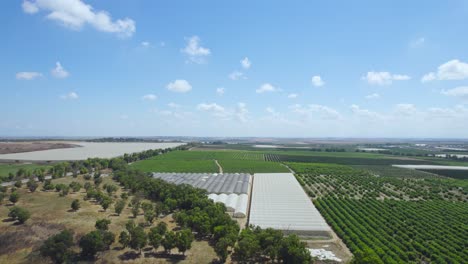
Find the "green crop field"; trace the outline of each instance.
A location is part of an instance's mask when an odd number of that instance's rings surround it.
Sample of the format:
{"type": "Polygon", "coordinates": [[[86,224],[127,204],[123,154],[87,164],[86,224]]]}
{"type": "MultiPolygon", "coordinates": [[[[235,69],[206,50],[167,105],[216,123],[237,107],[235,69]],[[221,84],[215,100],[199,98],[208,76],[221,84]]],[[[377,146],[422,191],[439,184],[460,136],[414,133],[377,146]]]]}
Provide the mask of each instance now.
{"type": "Polygon", "coordinates": [[[4,179],[4,178],[8,177],[9,173],[17,174],[16,173],[17,171],[22,168],[32,172],[35,169],[40,167],[45,168],[47,168],[51,167],[47,165],[27,164],[0,164],[0,179],[4,179]]]}
{"type": "Polygon", "coordinates": [[[208,151],[175,151],[149,159],[133,163],[131,166],[147,172],[218,172],[219,170],[214,161],[217,160],[225,172],[246,172],[250,173],[261,172],[288,172],[287,168],[280,164],[266,161],[263,153],[247,151],[208,151]]]}

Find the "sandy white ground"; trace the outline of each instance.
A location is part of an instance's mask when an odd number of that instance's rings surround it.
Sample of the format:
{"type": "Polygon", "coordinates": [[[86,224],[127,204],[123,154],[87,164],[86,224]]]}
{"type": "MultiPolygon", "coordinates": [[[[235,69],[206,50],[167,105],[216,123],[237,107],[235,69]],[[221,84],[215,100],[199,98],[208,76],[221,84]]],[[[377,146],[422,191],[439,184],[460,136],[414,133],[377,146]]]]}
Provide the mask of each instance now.
{"type": "Polygon", "coordinates": [[[21,153],[3,154],[0,155],[0,160],[18,160],[41,161],[79,160],[84,160],[88,158],[111,158],[120,156],[126,153],[132,153],[139,152],[151,149],[161,149],[172,148],[186,144],[184,143],[102,143],[80,142],[66,142],[73,144],[80,145],[80,147],[61,149],[54,149],[21,153]]]}
{"type": "Polygon", "coordinates": [[[435,165],[393,165],[391,166],[397,167],[411,169],[434,169],[453,170],[468,170],[468,167],[462,166],[453,166],[435,165]]]}

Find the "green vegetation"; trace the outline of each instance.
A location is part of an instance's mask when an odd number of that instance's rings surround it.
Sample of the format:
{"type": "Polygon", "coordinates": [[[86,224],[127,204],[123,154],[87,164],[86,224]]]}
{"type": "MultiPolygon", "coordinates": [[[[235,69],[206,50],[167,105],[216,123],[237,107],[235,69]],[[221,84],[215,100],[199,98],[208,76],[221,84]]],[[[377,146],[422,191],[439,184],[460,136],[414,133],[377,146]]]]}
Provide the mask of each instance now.
{"type": "Polygon", "coordinates": [[[0,164],[0,181],[9,181],[14,179],[9,179],[8,175],[12,175],[16,176],[19,170],[22,169],[26,172],[28,171],[31,173],[36,169],[41,168],[46,170],[50,168],[52,166],[47,165],[31,164],[0,164]]]}
{"type": "Polygon", "coordinates": [[[440,169],[418,169],[418,171],[422,171],[427,173],[431,173],[439,175],[457,179],[468,179],[468,170],[458,170],[440,169]]]}
{"type": "Polygon", "coordinates": [[[438,177],[438,175],[432,173],[411,169],[397,167],[386,165],[352,165],[353,168],[364,170],[368,171],[376,176],[389,177],[395,177],[416,178],[425,178],[438,177]]]}
{"type": "Polygon", "coordinates": [[[468,259],[468,253],[466,249],[466,241],[468,241],[468,231],[466,227],[466,219],[468,219],[468,203],[456,203],[445,201],[400,201],[390,200],[380,201],[370,198],[359,200],[353,199],[328,197],[315,200],[316,205],[328,222],[355,255],[367,254],[375,257],[375,263],[462,263],[468,259]]]}
{"type": "Polygon", "coordinates": [[[427,177],[421,176],[399,177],[392,171],[390,176],[377,176],[369,170],[375,167],[353,167],[333,164],[307,163],[287,163],[296,173],[297,179],[311,197],[319,210],[340,238],[344,241],[355,257],[355,263],[462,263],[468,256],[465,249],[468,236],[468,231],[465,226],[468,218],[468,193],[459,180],[431,176],[427,177]]]}
{"type": "Polygon", "coordinates": [[[265,161],[264,153],[243,151],[174,151],[170,153],[134,163],[130,166],[146,172],[206,172],[218,172],[219,168],[214,161],[218,160],[224,172],[246,172],[250,173],[261,172],[287,172],[288,170],[279,164],[265,161]]]}

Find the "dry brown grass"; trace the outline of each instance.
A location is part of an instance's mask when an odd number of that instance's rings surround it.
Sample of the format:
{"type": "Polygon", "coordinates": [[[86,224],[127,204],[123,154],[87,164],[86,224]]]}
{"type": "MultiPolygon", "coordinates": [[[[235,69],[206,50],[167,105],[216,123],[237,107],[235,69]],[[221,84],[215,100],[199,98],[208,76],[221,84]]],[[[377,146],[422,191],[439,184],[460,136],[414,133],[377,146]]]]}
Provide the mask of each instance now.
{"type": "MultiPolygon", "coordinates": [[[[31,213],[31,217],[24,225],[17,225],[7,219],[9,205],[0,205],[0,233],[0,263],[49,263],[46,259],[40,257],[37,250],[46,238],[65,229],[73,230],[76,242],[83,235],[95,229],[94,225],[97,219],[106,218],[112,220],[108,229],[116,235],[116,242],[121,231],[125,229],[125,224],[129,220],[133,220],[137,223],[145,221],[143,215],[139,215],[134,219],[127,205],[120,216],[115,215],[113,206],[104,212],[101,206],[91,201],[84,201],[85,192],[83,188],[79,193],[71,193],[65,197],[60,197],[57,192],[41,192],[42,186],[41,184],[35,193],[30,193],[25,187],[19,188],[20,198],[17,205],[28,209],[31,213]],[[80,200],[81,208],[76,212],[70,211],[70,205],[75,198],[80,200]]],[[[150,247],[143,256],[131,257],[135,255],[131,249],[121,250],[118,241],[111,246],[111,250],[101,253],[98,257],[96,263],[209,263],[216,259],[216,255],[212,247],[205,241],[197,241],[192,244],[192,249],[186,252],[186,256],[182,256],[175,249],[170,256],[161,255],[162,247],[158,250],[156,255],[150,247]]],[[[76,179],[69,177],[53,180],[54,184],[61,183],[68,184],[75,181],[85,184],[85,180],[80,176],[76,179]]],[[[155,225],[160,221],[166,222],[171,230],[176,227],[171,215],[157,220],[151,225],[155,225]]],[[[107,183],[118,185],[109,177],[105,177],[101,186],[107,183]]],[[[121,192],[120,188],[114,196],[119,197],[121,192]]],[[[76,253],[80,250],[75,247],[76,253]]]]}

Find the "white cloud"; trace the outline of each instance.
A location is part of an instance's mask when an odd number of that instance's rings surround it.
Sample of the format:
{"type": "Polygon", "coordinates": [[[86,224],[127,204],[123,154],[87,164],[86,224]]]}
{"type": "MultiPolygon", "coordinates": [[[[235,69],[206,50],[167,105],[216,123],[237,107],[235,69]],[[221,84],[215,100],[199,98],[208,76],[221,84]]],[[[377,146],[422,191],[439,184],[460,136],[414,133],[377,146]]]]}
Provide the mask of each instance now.
{"type": "Polygon", "coordinates": [[[51,71],[52,76],[54,76],[56,78],[66,78],[70,75],[68,71],[65,70],[62,66],[60,62],[56,62],[56,67],[53,69],[51,71]]]}
{"type": "Polygon", "coordinates": [[[375,120],[383,118],[384,117],[380,114],[376,112],[371,111],[367,109],[363,109],[359,106],[354,104],[350,106],[350,108],[352,113],[357,116],[360,117],[369,118],[367,119],[375,120]]]}
{"type": "Polygon", "coordinates": [[[175,80],[175,81],[170,83],[165,87],[169,90],[173,92],[184,93],[189,92],[192,88],[192,86],[185,80],[175,80]]]}
{"type": "Polygon", "coordinates": [[[432,81],[436,79],[437,79],[437,77],[435,73],[431,72],[427,74],[426,74],[421,78],[421,82],[424,82],[422,83],[432,81]]]}
{"type": "Polygon", "coordinates": [[[311,104],[306,106],[303,106],[299,104],[289,106],[289,108],[293,113],[296,113],[300,115],[303,119],[306,118],[320,117],[322,119],[328,120],[332,120],[341,119],[341,117],[340,113],[336,110],[327,106],[315,104],[311,104]]]}
{"type": "Polygon", "coordinates": [[[320,76],[316,75],[318,76],[313,76],[311,80],[311,81],[313,85],[313,86],[318,87],[320,87],[324,85],[325,83],[320,76]]]}
{"type": "Polygon", "coordinates": [[[153,101],[157,99],[157,96],[153,94],[147,94],[143,96],[142,95],[142,100],[149,101],[153,101]]]}
{"type": "Polygon", "coordinates": [[[457,59],[453,59],[439,66],[436,73],[432,72],[424,75],[421,80],[422,82],[426,82],[434,80],[460,80],[468,78],[468,63],[462,62],[457,59]]]}
{"type": "Polygon", "coordinates": [[[62,25],[70,29],[79,30],[85,25],[89,25],[95,28],[96,30],[104,32],[115,33],[122,37],[131,37],[136,30],[135,21],[129,18],[120,19],[113,21],[110,15],[107,11],[95,11],[91,5],[87,4],[80,0],[41,0],[31,1],[25,0],[22,5],[24,13],[33,14],[42,11],[48,12],[45,18],[58,22],[62,25]]]}
{"type": "Polygon", "coordinates": [[[293,99],[297,98],[298,96],[298,94],[294,93],[292,93],[288,95],[288,98],[293,99]]]}
{"type": "Polygon", "coordinates": [[[224,95],[225,91],[225,89],[226,88],[220,87],[216,89],[216,94],[221,96],[224,95]]]}
{"type": "Polygon", "coordinates": [[[24,12],[30,14],[38,13],[39,9],[34,3],[27,1],[23,1],[22,6],[24,12]]]}
{"type": "Polygon", "coordinates": [[[372,93],[374,94],[370,94],[366,96],[364,97],[369,100],[381,98],[379,97],[381,96],[377,93],[372,93]]]}
{"type": "Polygon", "coordinates": [[[244,73],[237,71],[233,71],[235,72],[230,73],[228,77],[232,80],[235,80],[246,79],[245,75],[244,74],[244,73]]]}
{"type": "Polygon", "coordinates": [[[229,114],[224,107],[221,106],[215,103],[208,103],[210,104],[204,103],[202,103],[197,106],[197,108],[198,110],[208,112],[212,114],[214,116],[223,119],[227,120],[229,118],[229,114]]]}
{"type": "Polygon", "coordinates": [[[397,104],[395,107],[395,112],[400,115],[407,115],[405,116],[414,115],[416,112],[417,114],[417,111],[416,107],[412,104],[404,103],[400,103],[402,104],[397,104]]]}
{"type": "Polygon", "coordinates": [[[79,98],[78,94],[74,92],[71,92],[67,94],[61,96],[61,99],[68,100],[74,100],[79,98]]]}
{"type": "Polygon", "coordinates": [[[400,81],[407,80],[411,79],[411,77],[407,75],[396,74],[392,74],[389,72],[379,72],[369,71],[371,72],[367,72],[367,75],[362,77],[362,79],[366,81],[371,85],[388,85],[392,84],[393,81],[400,81]]]}
{"type": "Polygon", "coordinates": [[[249,69],[251,66],[251,61],[247,58],[249,57],[246,57],[240,61],[243,68],[245,69],[249,69]]]}
{"type": "Polygon", "coordinates": [[[452,89],[444,90],[441,91],[441,94],[448,96],[458,97],[461,98],[468,99],[468,86],[461,86],[452,89]]]}
{"type": "Polygon", "coordinates": [[[256,88],[256,93],[260,93],[259,94],[267,92],[275,92],[279,90],[279,89],[275,87],[269,83],[266,83],[262,84],[257,90],[256,88]]]}
{"type": "Polygon", "coordinates": [[[415,39],[411,41],[410,42],[409,46],[412,48],[416,48],[420,47],[424,45],[426,41],[424,37],[420,37],[420,38],[415,39]]]}
{"type": "Polygon", "coordinates": [[[146,41],[142,41],[144,42],[141,42],[141,46],[144,47],[150,47],[151,46],[150,42],[146,41]]]}
{"type": "Polygon", "coordinates": [[[240,102],[240,103],[237,104],[237,107],[235,113],[236,118],[241,122],[247,122],[248,119],[247,114],[248,116],[248,111],[247,107],[245,103],[240,102]]]}
{"type": "Polygon", "coordinates": [[[200,43],[200,38],[197,36],[193,36],[189,38],[187,38],[187,44],[185,48],[180,51],[182,52],[189,56],[190,61],[194,62],[195,63],[202,63],[206,60],[204,60],[205,57],[210,55],[211,53],[210,49],[201,46],[200,43]]]}
{"type": "Polygon", "coordinates": [[[21,80],[32,80],[37,78],[42,77],[42,74],[38,72],[19,72],[17,73],[16,74],[16,79],[21,80]]]}

